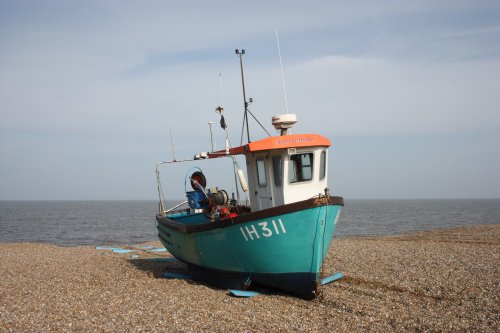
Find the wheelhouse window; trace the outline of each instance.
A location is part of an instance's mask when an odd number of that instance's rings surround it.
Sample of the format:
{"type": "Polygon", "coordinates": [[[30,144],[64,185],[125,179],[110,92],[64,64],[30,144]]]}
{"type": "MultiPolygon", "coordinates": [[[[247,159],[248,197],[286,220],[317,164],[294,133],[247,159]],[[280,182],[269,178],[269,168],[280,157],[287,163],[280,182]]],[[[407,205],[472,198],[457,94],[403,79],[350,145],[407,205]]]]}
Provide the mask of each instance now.
{"type": "Polygon", "coordinates": [[[256,162],[257,169],[257,173],[258,185],[261,187],[265,187],[267,186],[267,182],[265,165],[265,161],[262,159],[257,159],[256,162]]]}
{"type": "Polygon", "coordinates": [[[326,152],[324,149],[321,153],[320,158],[320,180],[322,180],[325,178],[326,174],[326,152]]]}
{"type": "Polygon", "coordinates": [[[313,171],[313,153],[305,153],[301,154],[295,154],[290,156],[289,167],[289,182],[294,183],[308,181],[312,180],[313,174],[312,169],[313,171]]]}
{"type": "Polygon", "coordinates": [[[276,186],[281,186],[282,184],[282,159],[281,155],[276,155],[272,157],[273,168],[274,182],[275,187],[276,186]]]}

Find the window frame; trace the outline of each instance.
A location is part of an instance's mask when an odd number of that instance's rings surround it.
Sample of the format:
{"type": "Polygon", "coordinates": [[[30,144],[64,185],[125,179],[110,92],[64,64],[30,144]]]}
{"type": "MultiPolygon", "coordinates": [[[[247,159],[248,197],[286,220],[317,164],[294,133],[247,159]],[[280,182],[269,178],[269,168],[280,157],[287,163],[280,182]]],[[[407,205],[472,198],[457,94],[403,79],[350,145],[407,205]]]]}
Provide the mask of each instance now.
{"type": "Polygon", "coordinates": [[[327,165],[326,161],[327,157],[326,150],[322,150],[320,153],[320,164],[319,179],[320,181],[325,179],[326,177],[327,170],[327,165]]]}
{"type": "Polygon", "coordinates": [[[257,182],[258,186],[263,188],[267,187],[267,175],[265,159],[263,158],[257,158],[256,160],[256,164],[257,182]],[[262,174],[261,172],[262,170],[264,179],[263,177],[264,182],[262,184],[261,180],[262,180],[261,176],[262,174]],[[261,169],[259,166],[260,164],[262,167],[261,169]],[[261,162],[263,163],[258,163],[261,162]]]}
{"type": "Polygon", "coordinates": [[[291,184],[295,184],[299,183],[310,182],[314,180],[314,152],[302,152],[289,155],[288,174],[288,182],[291,184]],[[310,169],[310,177],[304,178],[304,170],[310,169]],[[309,164],[304,164],[303,157],[305,155],[309,156],[309,164]]]}
{"type": "Polygon", "coordinates": [[[282,173],[283,167],[283,160],[282,155],[273,155],[272,158],[273,175],[274,181],[274,185],[277,187],[281,187],[283,183],[283,171],[282,173]]]}

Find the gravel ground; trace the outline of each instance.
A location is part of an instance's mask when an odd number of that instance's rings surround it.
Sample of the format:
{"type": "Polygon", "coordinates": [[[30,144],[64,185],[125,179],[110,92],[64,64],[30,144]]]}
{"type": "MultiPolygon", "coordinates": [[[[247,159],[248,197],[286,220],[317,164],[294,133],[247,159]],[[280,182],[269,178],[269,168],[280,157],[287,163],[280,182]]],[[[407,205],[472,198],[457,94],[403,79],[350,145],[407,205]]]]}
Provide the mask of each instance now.
{"type": "Polygon", "coordinates": [[[161,262],[147,261],[149,257],[170,256],[165,252],[153,253],[138,251],[126,254],[119,254],[87,247],[61,247],[45,244],[0,244],[0,332],[96,331],[100,332],[255,331],[398,331],[500,332],[499,256],[500,252],[500,224],[484,226],[433,231],[400,236],[334,239],[324,267],[325,275],[340,271],[345,274],[345,278],[324,287],[322,296],[312,301],[301,300],[272,290],[257,288],[261,295],[251,298],[236,298],[229,296],[225,290],[217,289],[189,280],[169,280],[161,277],[164,271],[183,273],[187,270],[180,262],[161,262]],[[133,253],[140,257],[132,260],[133,253]]]}

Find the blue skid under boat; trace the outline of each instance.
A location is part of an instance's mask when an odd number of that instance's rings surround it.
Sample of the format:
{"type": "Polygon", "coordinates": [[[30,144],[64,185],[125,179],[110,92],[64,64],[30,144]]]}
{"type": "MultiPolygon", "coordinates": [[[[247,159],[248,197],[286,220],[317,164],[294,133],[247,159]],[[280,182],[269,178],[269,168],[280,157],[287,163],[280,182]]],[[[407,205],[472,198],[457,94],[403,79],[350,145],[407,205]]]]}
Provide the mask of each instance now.
{"type": "MultiPolygon", "coordinates": [[[[306,299],[311,299],[319,294],[321,285],[320,270],[330,245],[343,204],[343,198],[329,195],[328,184],[328,148],[331,144],[330,140],[318,134],[287,134],[287,130],[296,123],[296,116],[290,113],[273,117],[273,125],[281,133],[234,148],[228,146],[228,139],[224,150],[200,153],[192,159],[159,162],[156,168],[160,200],[159,213],[156,217],[159,239],[172,255],[188,265],[192,278],[226,288],[244,289],[254,283],[275,288],[306,299]],[[226,191],[207,187],[205,173],[198,167],[187,174],[185,183],[192,188],[185,188],[186,201],[169,209],[165,209],[165,202],[160,179],[159,167],[182,162],[220,159],[227,158],[234,167],[236,185],[247,194],[246,202],[229,197],[226,191]],[[236,158],[239,154],[246,159],[247,178],[239,167],[236,158]],[[181,210],[182,204],[188,206],[181,210]]],[[[221,106],[218,111],[221,115],[221,124],[225,130],[221,106]]],[[[245,119],[248,112],[245,100],[245,119]]]]}

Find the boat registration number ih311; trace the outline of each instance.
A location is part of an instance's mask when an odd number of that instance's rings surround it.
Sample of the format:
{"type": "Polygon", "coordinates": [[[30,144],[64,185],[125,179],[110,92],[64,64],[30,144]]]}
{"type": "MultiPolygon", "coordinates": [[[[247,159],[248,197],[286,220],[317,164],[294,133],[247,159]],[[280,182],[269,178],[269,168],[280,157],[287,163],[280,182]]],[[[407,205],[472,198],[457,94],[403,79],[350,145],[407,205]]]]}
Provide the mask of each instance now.
{"type": "Polygon", "coordinates": [[[247,241],[252,241],[258,239],[262,237],[270,237],[282,234],[286,234],[286,229],[281,219],[278,219],[278,221],[273,220],[269,223],[265,221],[258,223],[258,227],[255,226],[255,224],[250,224],[246,226],[240,228],[242,234],[246,242],[247,241]]]}

